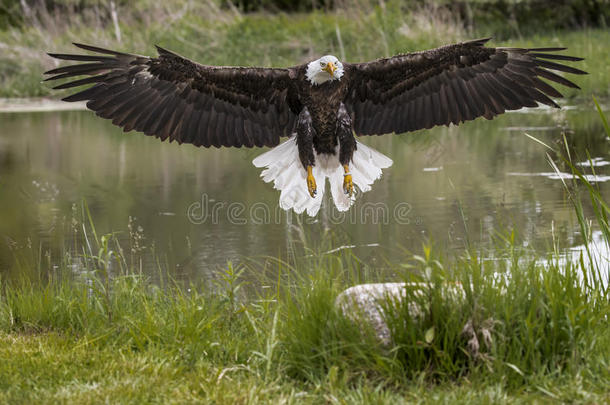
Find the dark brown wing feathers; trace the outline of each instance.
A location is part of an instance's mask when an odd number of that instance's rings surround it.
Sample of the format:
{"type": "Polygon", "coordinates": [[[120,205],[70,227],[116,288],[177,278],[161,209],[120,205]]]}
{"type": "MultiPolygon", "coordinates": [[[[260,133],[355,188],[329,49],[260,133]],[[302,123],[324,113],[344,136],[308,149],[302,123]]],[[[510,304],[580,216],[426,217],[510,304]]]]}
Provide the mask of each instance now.
{"type": "MultiPolygon", "coordinates": [[[[275,146],[281,137],[290,135],[301,105],[293,80],[303,66],[286,69],[275,69],[207,66],[198,64],[160,47],[156,58],[119,52],[82,44],[74,45],[95,55],[49,54],[58,59],[81,62],[48,71],[49,80],[81,78],[58,85],[54,89],[67,89],[84,85],[92,86],[64,98],[65,101],[87,101],[87,107],[127,131],[136,130],[164,139],[201,146],[275,146]]],[[[355,132],[360,135],[399,133],[441,125],[456,124],[482,116],[489,119],[506,111],[543,104],[558,107],[549,97],[563,96],[545,80],[578,89],[576,84],[554,72],[581,74],[585,72],[555,61],[576,62],[581,58],[552,53],[566,48],[485,48],[486,38],[420,52],[411,53],[359,64],[344,63],[349,94],[346,103],[351,113],[355,132]]]]}
{"type": "Polygon", "coordinates": [[[350,77],[350,95],[347,104],[353,115],[355,132],[360,135],[384,134],[390,132],[400,133],[440,125],[456,124],[482,116],[489,119],[508,110],[536,106],[540,103],[558,107],[549,97],[562,97],[561,93],[541,78],[572,88],[579,88],[576,84],[550,70],[574,74],[586,74],[583,71],[554,61],[579,61],[583,58],[550,53],[561,51],[566,48],[484,48],[487,39],[482,39],[360,64],[343,64],[350,77]]]}
{"type": "Polygon", "coordinates": [[[290,78],[288,69],[221,67],[200,65],[163,48],[157,47],[159,56],[155,58],[119,52],[81,44],[73,44],[82,49],[97,53],[92,55],[48,54],[54,58],[85,63],[60,67],[44,73],[52,76],[45,80],[53,80],[88,76],[57,85],[54,89],[65,89],[90,84],[94,85],[67,97],[64,101],[87,101],[87,106],[100,116],[111,120],[126,131],[135,130],[163,139],[202,146],[273,146],[278,144],[280,137],[290,135],[296,116],[289,106],[290,78]]]}

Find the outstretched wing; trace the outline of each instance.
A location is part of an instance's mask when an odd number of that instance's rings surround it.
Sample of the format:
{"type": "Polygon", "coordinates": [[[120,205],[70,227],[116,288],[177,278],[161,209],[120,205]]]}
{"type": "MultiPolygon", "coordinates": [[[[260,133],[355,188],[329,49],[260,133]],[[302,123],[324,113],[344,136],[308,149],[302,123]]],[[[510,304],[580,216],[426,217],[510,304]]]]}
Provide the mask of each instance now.
{"type": "Polygon", "coordinates": [[[488,38],[438,48],[426,51],[406,54],[359,64],[343,64],[350,77],[350,93],[346,103],[352,114],[355,132],[359,135],[383,134],[392,132],[401,133],[441,125],[456,124],[482,116],[489,119],[508,110],[513,110],[525,107],[535,107],[540,103],[558,107],[549,97],[563,97],[560,93],[541,78],[573,88],[579,87],[575,84],[550,70],[576,74],[586,74],[586,72],[550,60],[578,61],[583,59],[552,53],[566,48],[488,48],[484,46],[488,38]]]}
{"type": "Polygon", "coordinates": [[[97,53],[93,55],[48,54],[52,57],[84,63],[60,67],[44,73],[52,76],[48,80],[90,76],[56,86],[55,90],[90,84],[95,85],[63,99],[67,101],[87,101],[87,107],[127,131],[135,130],[163,139],[207,147],[212,146],[273,146],[278,144],[280,137],[290,135],[296,117],[289,107],[290,78],[291,70],[284,69],[205,66],[158,47],[159,56],[155,58],[118,52],[76,43],[77,47],[97,53]]]}

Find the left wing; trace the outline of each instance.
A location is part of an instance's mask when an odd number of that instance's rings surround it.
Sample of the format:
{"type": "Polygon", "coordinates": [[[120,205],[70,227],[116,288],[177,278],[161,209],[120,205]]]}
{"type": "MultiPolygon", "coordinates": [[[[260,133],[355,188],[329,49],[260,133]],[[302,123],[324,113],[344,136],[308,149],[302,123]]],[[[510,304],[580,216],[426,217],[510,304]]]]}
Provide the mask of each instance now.
{"type": "Polygon", "coordinates": [[[488,38],[441,47],[426,51],[399,55],[366,63],[353,64],[343,63],[349,76],[350,88],[346,104],[352,115],[356,135],[367,135],[406,132],[441,125],[456,124],[482,116],[489,119],[506,111],[529,107],[536,107],[539,103],[559,107],[550,97],[562,97],[561,93],[540,78],[542,78],[573,88],[580,88],[575,84],[550,70],[584,75],[587,72],[549,60],[578,61],[583,59],[548,52],[562,51],[566,48],[488,48],[484,46],[488,38]]]}

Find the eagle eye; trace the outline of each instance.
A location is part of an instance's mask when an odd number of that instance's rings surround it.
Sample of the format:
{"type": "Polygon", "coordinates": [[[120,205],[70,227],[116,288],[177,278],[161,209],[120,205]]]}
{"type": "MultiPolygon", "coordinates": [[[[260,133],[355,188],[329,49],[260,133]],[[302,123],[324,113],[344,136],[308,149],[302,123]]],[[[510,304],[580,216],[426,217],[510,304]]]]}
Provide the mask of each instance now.
{"type": "Polygon", "coordinates": [[[320,61],[320,66],[323,67],[327,64],[326,63],[322,61],[320,61]]]}

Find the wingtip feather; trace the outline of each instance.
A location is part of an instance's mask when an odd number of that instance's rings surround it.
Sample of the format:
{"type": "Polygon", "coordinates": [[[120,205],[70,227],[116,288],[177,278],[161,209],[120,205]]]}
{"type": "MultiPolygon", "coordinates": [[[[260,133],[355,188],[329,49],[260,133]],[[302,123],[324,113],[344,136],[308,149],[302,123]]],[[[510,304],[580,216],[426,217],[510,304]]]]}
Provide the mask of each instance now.
{"type": "Polygon", "coordinates": [[[167,55],[179,57],[181,56],[177,54],[162,47],[156,44],[155,43],[155,48],[156,48],[159,55],[167,55]]]}
{"type": "Polygon", "coordinates": [[[494,38],[490,36],[490,37],[481,38],[470,41],[465,42],[474,44],[483,45],[492,39],[494,38]]]}
{"type": "Polygon", "coordinates": [[[73,45],[81,49],[83,49],[92,52],[100,53],[104,54],[117,56],[122,55],[128,55],[125,53],[116,51],[91,45],[76,42],[72,42],[73,45]]]}

